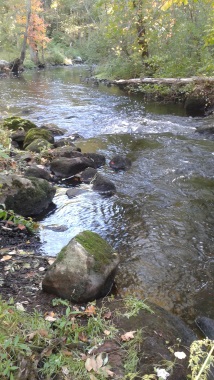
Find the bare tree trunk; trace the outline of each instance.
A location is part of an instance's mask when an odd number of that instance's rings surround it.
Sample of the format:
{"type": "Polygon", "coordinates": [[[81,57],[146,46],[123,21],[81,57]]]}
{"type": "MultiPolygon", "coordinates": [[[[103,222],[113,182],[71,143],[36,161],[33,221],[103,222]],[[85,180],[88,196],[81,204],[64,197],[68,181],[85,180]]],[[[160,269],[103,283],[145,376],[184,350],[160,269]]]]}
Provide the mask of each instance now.
{"type": "Polygon", "coordinates": [[[23,64],[24,60],[25,60],[26,52],[27,43],[28,33],[28,29],[30,21],[31,13],[31,0],[27,0],[27,16],[26,21],[25,32],[22,47],[20,57],[21,64],[23,64]]]}

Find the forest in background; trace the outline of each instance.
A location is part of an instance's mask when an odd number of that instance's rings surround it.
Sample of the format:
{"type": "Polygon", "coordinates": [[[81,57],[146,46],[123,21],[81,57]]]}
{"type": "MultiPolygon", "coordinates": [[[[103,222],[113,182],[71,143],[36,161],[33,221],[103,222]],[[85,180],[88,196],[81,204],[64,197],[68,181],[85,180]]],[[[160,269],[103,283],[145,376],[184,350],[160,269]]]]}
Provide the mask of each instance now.
{"type": "Polygon", "coordinates": [[[0,59],[11,61],[19,56],[26,67],[30,68],[40,64],[69,64],[79,57],[88,64],[95,64],[98,77],[111,79],[145,77],[168,77],[213,76],[214,68],[214,0],[23,0],[0,0],[0,59]]]}

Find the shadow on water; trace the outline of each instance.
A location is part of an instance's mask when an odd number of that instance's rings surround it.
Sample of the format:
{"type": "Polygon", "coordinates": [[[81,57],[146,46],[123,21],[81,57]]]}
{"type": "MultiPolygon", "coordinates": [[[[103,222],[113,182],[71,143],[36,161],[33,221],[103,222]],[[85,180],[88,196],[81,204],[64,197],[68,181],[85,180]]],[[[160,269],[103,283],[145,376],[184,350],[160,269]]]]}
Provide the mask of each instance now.
{"type": "Polygon", "coordinates": [[[61,68],[53,70],[25,74],[23,79],[2,82],[0,108],[2,114],[6,107],[8,113],[23,115],[40,126],[45,122],[53,122],[67,130],[66,136],[76,131],[87,139],[77,143],[85,152],[96,151],[105,154],[107,165],[98,171],[115,183],[118,192],[108,199],[92,191],[90,185],[80,185],[81,193],[72,199],[68,199],[65,187],[60,186],[54,199],[55,211],[50,213],[42,219],[40,236],[43,243],[43,254],[55,256],[66,243],[80,231],[88,229],[96,232],[109,241],[120,254],[121,262],[117,278],[118,291],[122,293],[128,291],[134,292],[144,298],[148,297],[162,306],[186,318],[192,318],[197,314],[203,314],[214,319],[214,306],[210,299],[214,294],[213,276],[214,272],[213,234],[214,220],[213,208],[214,200],[213,158],[214,150],[213,142],[196,133],[196,127],[214,122],[214,119],[186,118],[178,108],[153,105],[145,105],[140,98],[127,96],[114,87],[109,88],[103,85],[95,88],[83,79],[88,75],[84,68],[61,68]],[[113,172],[108,164],[114,153],[128,156],[132,162],[131,168],[125,172],[113,172]]]}

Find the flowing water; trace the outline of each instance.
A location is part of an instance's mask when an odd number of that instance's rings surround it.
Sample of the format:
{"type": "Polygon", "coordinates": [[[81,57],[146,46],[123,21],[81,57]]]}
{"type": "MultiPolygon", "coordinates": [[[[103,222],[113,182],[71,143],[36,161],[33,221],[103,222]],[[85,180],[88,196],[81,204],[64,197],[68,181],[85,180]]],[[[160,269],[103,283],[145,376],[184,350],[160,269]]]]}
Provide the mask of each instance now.
{"type": "Polygon", "coordinates": [[[67,199],[65,187],[59,187],[54,200],[57,209],[42,220],[41,225],[40,237],[43,243],[42,253],[48,255],[56,255],[65,244],[80,231],[88,229],[96,232],[109,241],[120,254],[121,262],[117,278],[118,292],[129,291],[150,299],[187,319],[199,314],[214,318],[214,211],[214,173],[213,168],[214,156],[214,141],[196,132],[196,127],[214,124],[214,117],[200,118],[186,117],[181,107],[163,106],[152,104],[145,104],[139,96],[128,96],[115,87],[108,87],[101,85],[95,87],[84,79],[88,75],[85,67],[51,69],[47,71],[26,73],[20,78],[1,79],[0,115],[19,115],[29,119],[40,126],[44,123],[54,123],[67,130],[66,135],[77,132],[86,139],[77,143],[84,152],[99,152],[105,155],[107,164],[100,172],[115,183],[117,190],[116,196],[104,197],[92,191],[89,185],[80,185],[86,191],[71,199],[67,199]],[[111,170],[107,163],[114,154],[127,155],[132,161],[132,166],[128,171],[116,173],[111,170]],[[61,226],[61,231],[56,232],[55,226],[61,226]]]}

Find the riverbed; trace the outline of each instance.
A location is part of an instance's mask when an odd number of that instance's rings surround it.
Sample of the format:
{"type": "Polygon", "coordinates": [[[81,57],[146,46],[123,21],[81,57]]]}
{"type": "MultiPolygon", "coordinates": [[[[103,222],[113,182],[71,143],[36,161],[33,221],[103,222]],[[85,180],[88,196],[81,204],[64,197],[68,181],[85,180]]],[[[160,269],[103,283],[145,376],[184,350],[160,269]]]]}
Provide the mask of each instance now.
{"type": "Polygon", "coordinates": [[[121,262],[116,281],[118,293],[132,292],[143,298],[147,298],[183,317],[191,320],[198,314],[214,318],[214,243],[214,212],[214,178],[213,173],[214,151],[214,140],[196,132],[196,128],[206,125],[213,125],[214,117],[200,118],[187,117],[180,105],[160,105],[153,103],[146,104],[140,96],[128,95],[122,92],[116,86],[108,87],[102,83],[98,85],[89,80],[90,72],[83,66],[26,72],[19,78],[1,79],[0,115],[3,117],[17,115],[27,118],[40,126],[44,123],[54,123],[66,130],[66,137],[77,131],[83,138],[76,143],[85,152],[98,152],[105,155],[107,164],[98,170],[116,184],[117,192],[113,197],[104,197],[92,191],[90,185],[80,185],[84,192],[69,200],[66,195],[66,186],[60,186],[54,199],[56,208],[41,221],[40,236],[42,243],[41,255],[56,255],[71,238],[81,231],[87,229],[98,233],[112,244],[119,253],[121,262]],[[130,158],[133,163],[128,171],[115,172],[107,165],[114,154],[121,154],[130,158]]]}

